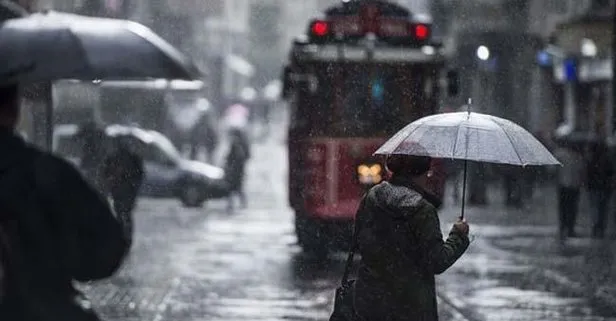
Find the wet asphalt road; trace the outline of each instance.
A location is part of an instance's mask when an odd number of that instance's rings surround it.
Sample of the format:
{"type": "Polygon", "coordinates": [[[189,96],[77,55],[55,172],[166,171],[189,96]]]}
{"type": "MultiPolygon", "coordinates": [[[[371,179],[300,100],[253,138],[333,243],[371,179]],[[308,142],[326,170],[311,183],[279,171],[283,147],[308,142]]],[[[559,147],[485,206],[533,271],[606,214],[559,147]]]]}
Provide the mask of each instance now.
{"type": "MultiPolygon", "coordinates": [[[[139,320],[192,320],[327,320],[332,307],[333,292],[342,273],[345,254],[336,255],[326,262],[317,262],[303,256],[297,246],[292,225],[292,214],[286,206],[286,167],[284,147],[279,137],[255,146],[247,183],[250,207],[232,214],[225,213],[225,202],[212,202],[204,209],[184,209],[174,200],[141,199],[136,216],[136,238],[132,254],[117,276],[107,281],[83,286],[93,303],[105,318],[118,321],[139,320]]],[[[449,271],[438,277],[440,317],[443,321],[464,320],[616,320],[607,318],[608,312],[597,310],[582,293],[576,294],[550,284],[538,257],[507,249],[507,242],[528,243],[538,238],[545,238],[553,231],[543,227],[508,225],[502,226],[492,221],[472,225],[476,237],[467,255],[449,271]]],[[[455,218],[455,211],[450,208],[442,212],[444,232],[448,229],[447,218],[455,218]]]]}

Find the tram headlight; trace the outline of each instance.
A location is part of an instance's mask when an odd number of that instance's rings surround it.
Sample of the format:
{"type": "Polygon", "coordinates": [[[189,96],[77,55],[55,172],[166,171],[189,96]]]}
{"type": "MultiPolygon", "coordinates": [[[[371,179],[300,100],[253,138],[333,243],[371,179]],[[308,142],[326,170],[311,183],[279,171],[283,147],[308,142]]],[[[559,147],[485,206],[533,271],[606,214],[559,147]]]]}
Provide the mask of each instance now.
{"type": "Polygon", "coordinates": [[[383,169],[380,164],[362,164],[357,167],[358,180],[361,184],[370,185],[379,184],[382,180],[382,173],[383,169]]]}

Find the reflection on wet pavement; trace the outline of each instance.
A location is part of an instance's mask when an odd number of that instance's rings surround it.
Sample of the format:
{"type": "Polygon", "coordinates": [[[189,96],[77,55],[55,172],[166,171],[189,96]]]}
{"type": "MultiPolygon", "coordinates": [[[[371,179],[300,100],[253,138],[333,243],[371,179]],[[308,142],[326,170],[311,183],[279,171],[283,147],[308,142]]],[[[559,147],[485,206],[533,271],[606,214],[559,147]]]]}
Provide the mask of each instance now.
{"type": "Polygon", "coordinates": [[[439,282],[446,291],[445,295],[458,298],[456,306],[462,310],[470,319],[483,320],[612,320],[607,318],[594,308],[589,300],[579,295],[567,295],[544,279],[544,273],[533,264],[520,258],[517,254],[500,250],[491,246],[486,238],[478,238],[465,257],[446,274],[439,278],[439,282]]]}

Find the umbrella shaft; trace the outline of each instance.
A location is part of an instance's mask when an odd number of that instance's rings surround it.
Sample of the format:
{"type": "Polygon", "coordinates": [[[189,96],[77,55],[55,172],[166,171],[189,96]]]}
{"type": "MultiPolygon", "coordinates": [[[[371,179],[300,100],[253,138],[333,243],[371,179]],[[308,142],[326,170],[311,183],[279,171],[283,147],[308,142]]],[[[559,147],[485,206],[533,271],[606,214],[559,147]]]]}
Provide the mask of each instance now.
{"type": "Polygon", "coordinates": [[[468,161],[464,159],[463,177],[462,192],[461,215],[461,219],[464,219],[465,211],[466,190],[467,184],[467,175],[468,161]]]}

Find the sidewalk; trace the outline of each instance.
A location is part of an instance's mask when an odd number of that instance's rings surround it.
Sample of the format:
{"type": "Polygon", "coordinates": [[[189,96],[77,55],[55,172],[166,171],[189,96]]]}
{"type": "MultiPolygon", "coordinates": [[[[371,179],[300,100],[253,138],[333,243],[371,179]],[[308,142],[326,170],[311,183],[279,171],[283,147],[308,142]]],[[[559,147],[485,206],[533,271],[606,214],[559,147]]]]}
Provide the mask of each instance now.
{"type": "MultiPolygon", "coordinates": [[[[579,236],[562,242],[557,238],[558,218],[555,187],[543,187],[538,190],[533,200],[522,209],[511,209],[503,206],[502,188],[492,185],[489,189],[489,204],[483,207],[467,207],[466,216],[471,226],[471,232],[488,247],[482,246],[481,251],[505,252],[515,257],[515,261],[521,265],[531,265],[536,276],[524,276],[544,284],[534,284],[535,287],[543,287],[559,293],[580,296],[589,298],[598,305],[616,313],[616,269],[613,265],[616,261],[616,239],[596,240],[590,238],[590,215],[585,194],[581,196],[580,211],[578,217],[577,232],[579,236]]],[[[444,207],[441,218],[445,229],[459,213],[460,205],[452,202],[450,197],[444,207]]],[[[613,235],[614,217],[610,215],[607,235],[613,235]]]]}

